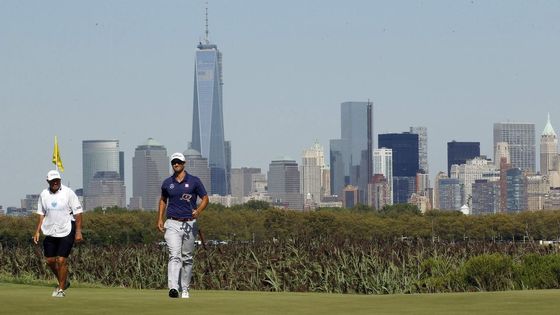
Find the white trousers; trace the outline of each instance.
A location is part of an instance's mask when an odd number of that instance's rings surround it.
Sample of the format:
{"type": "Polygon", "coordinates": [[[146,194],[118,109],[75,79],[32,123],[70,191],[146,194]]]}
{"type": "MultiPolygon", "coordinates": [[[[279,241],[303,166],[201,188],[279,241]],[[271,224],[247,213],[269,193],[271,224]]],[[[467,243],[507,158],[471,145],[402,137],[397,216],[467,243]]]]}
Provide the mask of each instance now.
{"type": "Polygon", "coordinates": [[[198,227],[196,220],[187,222],[182,222],[169,219],[164,223],[165,231],[165,239],[169,253],[168,270],[168,288],[180,291],[189,289],[192,274],[193,258],[195,246],[195,241],[198,231],[198,227]]]}

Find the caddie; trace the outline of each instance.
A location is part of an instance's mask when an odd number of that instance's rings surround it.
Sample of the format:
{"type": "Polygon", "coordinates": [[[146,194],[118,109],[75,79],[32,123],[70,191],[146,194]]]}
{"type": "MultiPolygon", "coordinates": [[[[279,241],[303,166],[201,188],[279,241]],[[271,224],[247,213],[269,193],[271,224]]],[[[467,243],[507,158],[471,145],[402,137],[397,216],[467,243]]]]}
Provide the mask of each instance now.
{"type": "Polygon", "coordinates": [[[60,298],[65,297],[65,291],[70,285],[68,278],[68,258],[75,242],[79,242],[83,240],[82,233],[82,214],[83,210],[77,196],[73,190],[61,184],[61,178],[60,173],[56,170],[52,170],[48,172],[46,180],[49,186],[40,193],[38,203],[38,207],[36,212],[39,216],[37,227],[33,237],[34,244],[38,244],[41,230],[45,236],[43,243],[44,253],[48,265],[56,277],[58,283],[51,296],[60,298]]]}

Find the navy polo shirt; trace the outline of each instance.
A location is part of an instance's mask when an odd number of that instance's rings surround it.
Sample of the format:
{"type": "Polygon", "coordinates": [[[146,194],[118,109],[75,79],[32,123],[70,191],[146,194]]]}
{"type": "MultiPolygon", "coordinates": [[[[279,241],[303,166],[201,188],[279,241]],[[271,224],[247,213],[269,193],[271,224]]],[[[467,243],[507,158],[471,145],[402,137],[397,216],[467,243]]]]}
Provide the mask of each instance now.
{"type": "Polygon", "coordinates": [[[167,199],[167,217],[184,218],[192,218],[192,213],[197,207],[197,198],[201,198],[207,195],[207,193],[201,181],[198,177],[191,175],[187,173],[182,181],[178,182],[174,175],[164,180],[161,189],[161,194],[164,199],[167,199]]]}

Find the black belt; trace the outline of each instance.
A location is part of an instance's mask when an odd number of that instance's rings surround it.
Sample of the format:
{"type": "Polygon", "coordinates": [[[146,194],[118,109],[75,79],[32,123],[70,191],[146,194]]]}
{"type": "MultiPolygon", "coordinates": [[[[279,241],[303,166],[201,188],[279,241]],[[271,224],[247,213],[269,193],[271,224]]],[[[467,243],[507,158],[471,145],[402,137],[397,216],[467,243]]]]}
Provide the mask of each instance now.
{"type": "Polygon", "coordinates": [[[188,222],[193,221],[196,219],[194,218],[181,218],[171,217],[166,218],[169,219],[182,222],[188,222]]]}

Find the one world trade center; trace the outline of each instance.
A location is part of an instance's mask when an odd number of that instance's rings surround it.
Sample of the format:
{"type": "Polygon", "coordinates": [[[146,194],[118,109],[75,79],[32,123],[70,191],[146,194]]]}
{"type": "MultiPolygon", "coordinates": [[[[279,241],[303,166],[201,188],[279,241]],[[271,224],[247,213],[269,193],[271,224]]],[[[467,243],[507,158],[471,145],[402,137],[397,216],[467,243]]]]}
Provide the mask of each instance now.
{"type": "Polygon", "coordinates": [[[224,135],[222,91],[222,55],[215,44],[211,44],[208,39],[208,30],[206,30],[206,39],[197,46],[195,62],[194,81],[193,116],[191,148],[200,152],[203,158],[207,158],[210,169],[211,179],[211,194],[227,195],[229,186],[227,172],[226,147],[224,135]]]}

